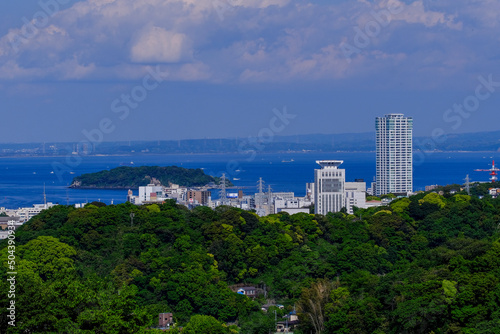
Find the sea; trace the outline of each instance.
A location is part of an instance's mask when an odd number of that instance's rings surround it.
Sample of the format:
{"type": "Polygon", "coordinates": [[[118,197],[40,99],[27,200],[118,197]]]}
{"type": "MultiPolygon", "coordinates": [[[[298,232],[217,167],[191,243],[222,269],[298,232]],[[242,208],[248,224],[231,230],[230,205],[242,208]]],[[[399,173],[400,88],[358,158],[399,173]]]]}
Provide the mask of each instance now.
{"type": "MultiPolygon", "coordinates": [[[[314,182],[314,169],[318,168],[316,160],[343,160],[341,167],[346,170],[346,182],[361,178],[368,184],[373,181],[375,174],[375,152],[347,152],[329,153],[307,152],[292,152],[273,154],[258,153],[209,154],[174,154],[152,155],[116,156],[46,157],[16,157],[0,158],[0,207],[12,209],[44,203],[44,193],[46,201],[64,205],[97,201],[109,204],[126,202],[127,190],[69,189],[74,177],[83,174],[107,170],[125,165],[130,166],[178,166],[188,168],[202,168],[207,175],[221,176],[224,172],[236,188],[227,190],[236,192],[240,189],[247,194],[256,193],[259,177],[263,180],[267,192],[269,186],[273,192],[295,192],[296,196],[305,196],[306,182],[314,182]]],[[[463,184],[467,174],[471,181],[488,181],[490,173],[475,171],[477,169],[489,169],[494,159],[500,160],[500,152],[422,152],[414,156],[414,190],[424,190],[426,185],[463,184]]],[[[212,197],[216,198],[218,193],[215,189],[212,197]]]]}

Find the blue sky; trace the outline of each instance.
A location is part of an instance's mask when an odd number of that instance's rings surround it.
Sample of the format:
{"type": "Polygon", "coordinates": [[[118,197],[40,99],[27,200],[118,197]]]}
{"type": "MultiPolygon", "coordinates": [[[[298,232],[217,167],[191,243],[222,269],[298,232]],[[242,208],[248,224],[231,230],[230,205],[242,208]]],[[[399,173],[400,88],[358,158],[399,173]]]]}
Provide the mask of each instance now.
{"type": "Polygon", "coordinates": [[[273,109],[286,107],[288,113],[296,115],[279,134],[336,133],[374,131],[374,117],[395,112],[415,117],[415,135],[430,135],[438,128],[446,133],[499,130],[500,80],[499,52],[500,2],[491,0],[424,0],[410,1],[388,0],[331,1],[253,0],[26,0],[20,1],[6,0],[0,3],[0,93],[3,128],[0,134],[0,142],[80,141],[87,132],[109,124],[103,140],[143,140],[256,136],[274,117],[273,109]],[[466,103],[467,110],[452,107],[466,103]]]}

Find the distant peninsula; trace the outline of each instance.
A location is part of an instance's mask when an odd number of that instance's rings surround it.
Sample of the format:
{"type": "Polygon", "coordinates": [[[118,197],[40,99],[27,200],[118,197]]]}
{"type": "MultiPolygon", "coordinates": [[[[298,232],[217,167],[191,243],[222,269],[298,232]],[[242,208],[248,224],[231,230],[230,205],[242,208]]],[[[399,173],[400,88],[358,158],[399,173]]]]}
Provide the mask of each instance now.
{"type": "Polygon", "coordinates": [[[208,175],[201,169],[190,169],[174,166],[161,167],[159,166],[148,166],[132,167],[124,166],[109,170],[105,170],[94,173],[83,174],[74,178],[69,188],[92,189],[136,189],[141,186],[145,186],[153,182],[160,183],[165,186],[172,184],[176,184],[186,187],[191,187],[204,186],[211,183],[219,184],[219,178],[208,175]]]}

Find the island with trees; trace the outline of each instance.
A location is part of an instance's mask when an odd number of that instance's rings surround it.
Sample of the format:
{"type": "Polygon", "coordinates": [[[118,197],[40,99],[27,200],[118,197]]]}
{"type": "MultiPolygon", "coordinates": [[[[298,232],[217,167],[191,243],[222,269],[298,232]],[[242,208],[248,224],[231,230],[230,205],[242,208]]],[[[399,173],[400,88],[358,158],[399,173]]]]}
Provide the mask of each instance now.
{"type": "Polygon", "coordinates": [[[40,213],[16,231],[14,254],[6,239],[0,245],[0,291],[0,333],[165,333],[157,329],[159,313],[173,313],[174,323],[169,333],[264,334],[275,331],[275,320],[296,311],[301,321],[293,334],[367,333],[384,334],[415,333],[498,333],[500,320],[500,198],[482,197],[443,190],[393,200],[389,205],[356,211],[352,216],[341,212],[324,215],[282,213],[261,217],[251,212],[224,206],[214,209],[199,207],[189,210],[171,200],[159,205],[136,206],[129,203],[110,205],[94,203],[81,208],[59,205],[40,213]],[[11,268],[7,264],[12,254],[15,258],[15,327],[8,325],[11,268]],[[251,286],[262,292],[251,298],[233,291],[236,285],[251,286]]]}
{"type": "Polygon", "coordinates": [[[216,177],[205,174],[202,169],[190,169],[174,166],[142,166],[136,167],[122,166],[109,170],[105,170],[98,172],[85,174],[75,177],[70,186],[71,188],[94,189],[136,189],[141,186],[145,186],[155,181],[160,183],[165,186],[171,184],[175,184],[186,187],[191,187],[204,186],[211,183],[218,184],[220,180],[216,177]]]}

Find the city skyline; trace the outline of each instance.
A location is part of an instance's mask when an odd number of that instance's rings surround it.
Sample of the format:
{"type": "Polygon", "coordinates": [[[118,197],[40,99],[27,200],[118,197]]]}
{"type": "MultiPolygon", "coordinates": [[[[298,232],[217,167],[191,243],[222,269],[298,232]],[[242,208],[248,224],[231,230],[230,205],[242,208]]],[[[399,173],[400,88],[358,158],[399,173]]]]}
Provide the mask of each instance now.
{"type": "Polygon", "coordinates": [[[496,72],[499,47],[495,33],[499,24],[491,13],[499,12],[500,4],[492,1],[471,4],[466,1],[403,1],[395,0],[327,2],[322,1],[255,0],[245,2],[224,0],[150,0],[141,2],[102,0],[28,0],[21,2],[3,2],[0,6],[0,96],[5,124],[9,124],[0,135],[0,142],[80,141],[92,130],[103,128],[104,141],[135,140],[165,140],[195,138],[223,138],[256,136],[269,125],[277,111],[295,116],[282,126],[277,124],[275,135],[322,133],[368,132],[372,129],[371,122],[358,122],[385,113],[404,111],[421,124],[415,131],[416,136],[432,136],[434,132],[455,133],[499,130],[498,124],[489,121],[495,116],[499,99],[500,75],[496,72]]]}

